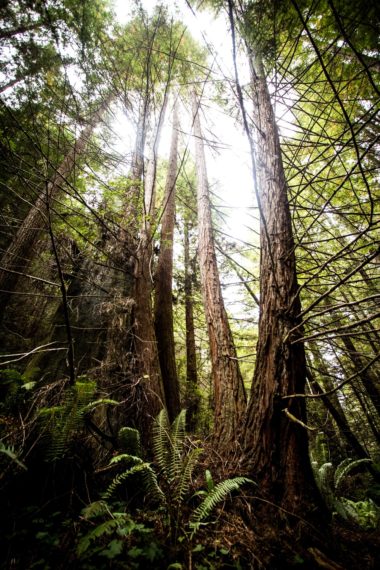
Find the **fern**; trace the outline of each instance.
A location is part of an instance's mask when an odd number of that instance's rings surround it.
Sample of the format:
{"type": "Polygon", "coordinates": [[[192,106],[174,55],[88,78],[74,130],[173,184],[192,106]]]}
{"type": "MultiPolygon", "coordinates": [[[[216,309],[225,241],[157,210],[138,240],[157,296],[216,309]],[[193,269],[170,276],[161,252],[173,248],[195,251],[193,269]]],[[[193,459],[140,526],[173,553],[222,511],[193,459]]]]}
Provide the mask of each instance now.
{"type": "Polygon", "coordinates": [[[159,414],[153,426],[153,447],[156,461],[160,469],[167,478],[170,466],[170,450],[171,446],[170,429],[170,425],[167,413],[164,408],[159,414]]]}
{"type": "Polygon", "coordinates": [[[109,512],[108,506],[106,502],[102,500],[98,501],[96,501],[86,506],[82,511],[82,516],[87,520],[100,516],[104,515],[109,512]]]}
{"type": "Polygon", "coordinates": [[[50,445],[47,454],[47,458],[51,460],[59,459],[65,455],[69,446],[70,442],[77,432],[84,427],[84,419],[86,414],[93,411],[101,405],[116,405],[119,403],[114,400],[108,399],[100,399],[92,401],[96,390],[96,382],[85,380],[77,380],[74,386],[71,386],[65,390],[61,405],[48,408],[42,408],[39,413],[40,417],[48,431],[48,436],[50,436],[50,445]]]}
{"type": "Polygon", "coordinates": [[[124,427],[119,430],[118,437],[120,443],[123,448],[130,453],[134,455],[139,457],[142,455],[140,434],[138,430],[134,428],[128,427],[124,427]]]}
{"type": "Polygon", "coordinates": [[[150,464],[142,462],[132,466],[126,471],[120,474],[115,477],[106,491],[103,495],[103,499],[107,499],[111,498],[114,493],[119,486],[129,477],[134,474],[143,472],[147,470],[151,469],[150,464]]]}
{"type": "Polygon", "coordinates": [[[186,434],[186,410],[182,410],[175,419],[170,429],[170,441],[169,456],[168,477],[169,481],[179,477],[183,468],[182,461],[183,447],[186,434]]]}
{"type": "Polygon", "coordinates": [[[80,409],[80,413],[83,414],[94,411],[98,406],[103,405],[119,405],[119,402],[116,401],[112,399],[106,398],[102,398],[104,399],[99,399],[95,401],[91,402],[87,404],[82,408],[80,409]]]}
{"type": "Polygon", "coordinates": [[[136,464],[140,464],[144,462],[141,458],[141,457],[125,453],[113,457],[110,461],[110,465],[116,464],[121,462],[124,461],[128,461],[133,462],[136,464]]]}
{"type": "Polygon", "coordinates": [[[193,530],[193,534],[199,527],[201,522],[206,519],[216,506],[219,503],[225,500],[230,493],[241,488],[243,484],[250,483],[255,484],[252,480],[244,477],[235,477],[235,478],[222,481],[216,485],[197,508],[196,508],[191,517],[190,526],[193,530]]]}
{"type": "Polygon", "coordinates": [[[119,513],[120,516],[113,518],[111,518],[102,523],[98,525],[82,538],[79,542],[77,549],[77,555],[82,556],[87,551],[93,541],[95,541],[105,535],[110,535],[118,529],[125,525],[129,520],[128,515],[119,513]]]}
{"type": "Polygon", "coordinates": [[[0,453],[2,453],[7,456],[15,463],[20,467],[25,470],[27,470],[27,467],[19,460],[17,455],[14,450],[14,446],[7,446],[2,442],[4,441],[0,441],[0,453]]]}
{"type": "Polygon", "coordinates": [[[188,454],[184,462],[182,472],[180,477],[178,483],[175,494],[175,501],[182,503],[189,491],[191,482],[192,475],[195,467],[198,461],[199,455],[204,451],[200,448],[193,448],[188,454]]]}
{"type": "Polygon", "coordinates": [[[345,480],[350,472],[354,469],[360,465],[371,463],[373,461],[370,459],[357,459],[359,460],[346,459],[339,464],[335,471],[334,478],[334,486],[335,492],[338,492],[339,488],[344,480],[345,480]]]}
{"type": "Polygon", "coordinates": [[[205,472],[205,478],[207,489],[207,490],[209,493],[214,489],[215,485],[210,470],[206,469],[205,472]]]}

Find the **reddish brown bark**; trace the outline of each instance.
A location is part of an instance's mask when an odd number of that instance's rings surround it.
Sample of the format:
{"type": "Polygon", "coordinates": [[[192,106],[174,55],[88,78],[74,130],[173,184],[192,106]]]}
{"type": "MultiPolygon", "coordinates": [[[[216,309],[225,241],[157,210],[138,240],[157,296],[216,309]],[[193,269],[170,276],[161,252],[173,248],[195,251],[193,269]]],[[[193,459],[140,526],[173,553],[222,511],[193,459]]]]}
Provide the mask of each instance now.
{"type": "Polygon", "coordinates": [[[216,444],[221,447],[226,446],[236,440],[246,406],[246,395],[243,381],[240,371],[235,348],[221,291],[219,275],[215,251],[205,156],[199,114],[199,104],[195,93],[193,93],[193,115],[196,152],[198,229],[198,243],[202,293],[209,338],[214,395],[214,436],[216,444]]]}
{"type": "Polygon", "coordinates": [[[184,255],[185,277],[184,287],[185,299],[186,346],[186,396],[187,418],[187,427],[190,432],[194,431],[196,427],[197,417],[199,406],[199,397],[197,393],[198,377],[194,322],[194,314],[192,284],[192,277],[190,264],[189,231],[189,223],[185,220],[184,235],[184,255]]]}
{"type": "MultiPolygon", "coordinates": [[[[165,400],[159,362],[156,338],[154,328],[152,303],[151,299],[152,281],[151,266],[152,250],[151,246],[150,211],[144,215],[138,243],[134,256],[134,279],[133,298],[134,302],[132,320],[133,341],[132,366],[133,375],[138,384],[142,386],[141,392],[146,401],[140,403],[142,409],[138,411],[143,416],[149,415],[154,418],[165,405],[165,400]]],[[[145,118],[141,115],[138,129],[134,163],[132,170],[132,176],[136,184],[136,194],[140,193],[140,188],[142,184],[143,166],[143,154],[145,142],[145,118]]],[[[149,185],[148,191],[152,197],[155,191],[149,185]]],[[[146,202],[146,197],[144,192],[144,205],[146,202]]],[[[151,212],[155,205],[151,203],[151,212]]],[[[145,105],[142,113],[146,112],[145,105]]],[[[157,133],[156,141],[159,137],[159,133],[157,133]]],[[[159,122],[158,129],[162,126],[159,122]]]]}
{"type": "Polygon", "coordinates": [[[299,324],[300,303],[298,290],[291,219],[278,133],[262,66],[252,64],[255,108],[255,120],[258,140],[256,153],[258,196],[261,218],[260,303],[259,335],[255,368],[245,427],[244,440],[245,457],[262,493],[287,510],[302,512],[306,505],[312,505],[318,496],[315,487],[308,454],[308,442],[306,430],[299,422],[307,422],[304,399],[286,399],[287,395],[304,392],[306,376],[306,363],[303,343],[294,343],[296,333],[290,333],[291,329],[299,324]]]}
{"type": "Polygon", "coordinates": [[[175,103],[173,115],[173,128],[171,145],[165,189],[162,220],[159,258],[155,274],[155,327],[160,365],[168,414],[171,422],[180,413],[180,394],[177,374],[175,354],[173,319],[172,292],[173,264],[173,248],[175,217],[175,196],[177,173],[177,165],[179,122],[177,108],[175,103]]]}

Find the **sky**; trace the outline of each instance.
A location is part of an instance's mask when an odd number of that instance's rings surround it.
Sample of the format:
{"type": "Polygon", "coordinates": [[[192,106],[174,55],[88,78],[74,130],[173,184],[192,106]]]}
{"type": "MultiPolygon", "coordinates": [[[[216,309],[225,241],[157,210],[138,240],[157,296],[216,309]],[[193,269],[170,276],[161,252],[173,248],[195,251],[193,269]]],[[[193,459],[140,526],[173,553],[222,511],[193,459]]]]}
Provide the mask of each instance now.
{"type": "MultiPolygon", "coordinates": [[[[251,216],[256,210],[252,210],[254,203],[254,192],[250,164],[249,144],[241,127],[222,109],[208,101],[201,116],[203,132],[206,138],[222,143],[206,149],[207,166],[210,186],[215,196],[216,203],[221,206],[221,211],[226,215],[224,228],[226,232],[237,239],[248,240],[250,235],[247,227],[251,227],[254,223],[251,216]]],[[[212,53],[217,53],[217,58],[214,65],[222,76],[233,78],[232,45],[227,22],[222,18],[215,19],[214,15],[207,11],[193,14],[184,0],[167,1],[169,8],[178,19],[182,20],[191,34],[200,44],[209,46],[210,60],[212,60],[212,53]]],[[[130,3],[125,0],[115,0],[114,5],[118,20],[122,24],[127,22],[130,3]]],[[[130,129],[126,120],[119,116],[117,130],[121,135],[119,150],[123,144],[123,139],[127,144],[126,135],[130,129]]],[[[162,152],[170,146],[170,125],[168,125],[162,135],[160,148],[162,152]]],[[[182,130],[188,134],[189,147],[193,150],[193,143],[191,139],[191,118],[188,116],[188,124],[181,125],[182,130]]],[[[150,13],[156,4],[156,0],[142,0],[145,9],[150,13]]],[[[239,73],[242,82],[247,79],[247,71],[241,60],[239,66],[239,73]]]]}

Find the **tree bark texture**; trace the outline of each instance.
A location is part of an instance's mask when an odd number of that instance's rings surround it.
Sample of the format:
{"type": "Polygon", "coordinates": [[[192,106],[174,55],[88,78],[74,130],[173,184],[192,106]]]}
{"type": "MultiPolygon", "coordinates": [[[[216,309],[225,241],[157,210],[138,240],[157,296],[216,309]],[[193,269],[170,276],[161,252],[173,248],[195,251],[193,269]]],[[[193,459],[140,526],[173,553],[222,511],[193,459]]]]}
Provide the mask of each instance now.
{"type": "Polygon", "coordinates": [[[194,91],[192,96],[197,178],[198,241],[198,248],[202,293],[209,338],[214,396],[214,436],[216,445],[221,448],[226,447],[236,440],[244,414],[246,405],[246,396],[244,384],[240,371],[233,339],[228,320],[221,291],[219,275],[215,251],[212,223],[211,209],[204,148],[199,113],[199,103],[194,91]]]}
{"type": "MultiPolygon", "coordinates": [[[[143,387],[142,393],[147,400],[145,404],[141,401],[141,406],[147,409],[138,411],[143,416],[148,414],[154,418],[165,405],[165,399],[159,362],[157,344],[154,326],[152,302],[151,298],[152,288],[152,243],[149,216],[154,209],[154,205],[150,197],[150,211],[143,216],[138,243],[134,253],[134,286],[133,297],[134,301],[133,310],[133,357],[132,368],[135,381],[143,387]]],[[[145,132],[146,118],[140,116],[135,155],[134,165],[132,169],[132,176],[136,183],[136,193],[140,193],[144,167],[143,154],[145,142],[145,132]]],[[[150,185],[147,190],[152,198],[154,191],[150,185]]],[[[144,192],[143,201],[145,209],[146,197],[144,192]]],[[[147,112],[147,106],[143,105],[143,112],[147,112]]],[[[162,123],[159,122],[157,129],[161,129],[162,123]]],[[[159,137],[159,132],[157,132],[156,141],[159,137]]]]}
{"type": "Polygon", "coordinates": [[[173,275],[173,248],[175,217],[175,197],[177,174],[177,167],[179,124],[177,106],[175,102],[173,114],[173,128],[165,190],[161,228],[160,251],[158,262],[155,274],[155,327],[160,365],[168,414],[171,422],[180,413],[180,395],[176,364],[174,338],[173,315],[172,281],[173,275]]]}
{"type": "Polygon", "coordinates": [[[261,219],[260,302],[259,334],[255,368],[245,426],[244,440],[245,458],[249,465],[252,476],[258,481],[261,492],[275,503],[290,511],[302,512],[306,504],[314,504],[317,494],[309,460],[306,428],[295,420],[306,423],[306,408],[303,399],[285,399],[288,395],[304,392],[306,377],[306,363],[303,343],[294,343],[299,333],[289,333],[299,322],[300,305],[297,280],[291,219],[278,132],[262,65],[252,63],[254,110],[257,138],[255,148],[257,170],[258,196],[261,219]]]}
{"type": "Polygon", "coordinates": [[[64,159],[47,185],[37,198],[35,203],[21,224],[13,240],[4,254],[0,262],[0,321],[2,320],[6,306],[12,292],[15,288],[20,273],[24,272],[29,263],[31,251],[42,230],[47,228],[47,202],[55,199],[75,167],[78,156],[82,155],[96,126],[105,112],[109,102],[109,97],[100,107],[94,115],[87,126],[83,129],[75,143],[64,159]]]}
{"type": "Polygon", "coordinates": [[[199,397],[197,393],[198,377],[194,322],[194,313],[192,287],[192,280],[190,256],[189,237],[189,222],[185,220],[184,235],[184,258],[185,280],[184,284],[185,302],[186,349],[186,396],[187,422],[187,427],[190,432],[194,431],[196,427],[197,416],[199,408],[199,397]]]}

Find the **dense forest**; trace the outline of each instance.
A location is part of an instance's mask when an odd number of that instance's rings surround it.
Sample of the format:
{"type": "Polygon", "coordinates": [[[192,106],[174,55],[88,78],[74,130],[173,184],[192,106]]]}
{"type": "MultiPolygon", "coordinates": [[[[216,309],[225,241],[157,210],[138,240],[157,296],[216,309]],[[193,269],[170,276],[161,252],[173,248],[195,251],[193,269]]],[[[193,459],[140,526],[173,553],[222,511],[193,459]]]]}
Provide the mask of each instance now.
{"type": "Polygon", "coordinates": [[[2,0],[0,4],[0,416],[1,568],[282,569],[286,568],[323,569],[375,568],[380,566],[380,347],[379,35],[380,9],[376,0],[124,0],[2,0]]]}

